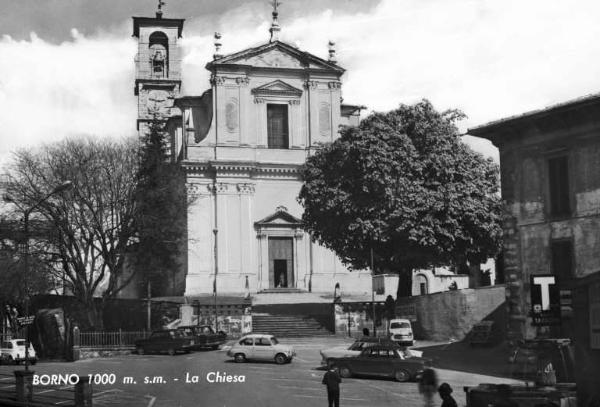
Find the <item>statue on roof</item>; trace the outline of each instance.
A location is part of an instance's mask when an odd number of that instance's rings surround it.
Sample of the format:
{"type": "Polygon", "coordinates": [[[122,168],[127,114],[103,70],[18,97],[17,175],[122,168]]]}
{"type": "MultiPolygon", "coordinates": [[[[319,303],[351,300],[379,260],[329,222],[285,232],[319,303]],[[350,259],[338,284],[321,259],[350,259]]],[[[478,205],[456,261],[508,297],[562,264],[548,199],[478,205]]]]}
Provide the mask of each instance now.
{"type": "Polygon", "coordinates": [[[163,11],[162,10],[162,6],[166,4],[166,2],[162,0],[158,0],[158,7],[156,13],[156,18],[162,18],[163,11]]]}

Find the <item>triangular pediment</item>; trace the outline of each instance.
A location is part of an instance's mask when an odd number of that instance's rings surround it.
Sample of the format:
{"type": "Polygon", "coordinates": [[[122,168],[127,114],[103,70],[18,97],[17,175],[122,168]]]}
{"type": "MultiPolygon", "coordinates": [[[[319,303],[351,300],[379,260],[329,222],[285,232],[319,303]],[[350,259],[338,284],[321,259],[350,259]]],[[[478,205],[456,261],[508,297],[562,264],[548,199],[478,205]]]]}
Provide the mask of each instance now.
{"type": "Polygon", "coordinates": [[[304,69],[310,69],[328,71],[332,71],[340,74],[344,72],[344,69],[331,62],[327,61],[309,53],[300,50],[288,44],[278,41],[248,49],[232,54],[223,57],[209,63],[208,68],[218,65],[242,65],[260,68],[304,69]]]}
{"type": "Polygon", "coordinates": [[[298,96],[298,97],[302,95],[302,90],[294,87],[287,83],[281,80],[276,80],[266,84],[253,89],[251,90],[252,94],[257,95],[279,95],[294,96],[298,96]]]}
{"type": "Polygon", "coordinates": [[[256,222],[255,223],[255,227],[260,228],[271,226],[283,226],[294,227],[294,228],[303,226],[301,219],[295,217],[287,212],[287,208],[283,207],[278,207],[274,213],[256,222]]]}

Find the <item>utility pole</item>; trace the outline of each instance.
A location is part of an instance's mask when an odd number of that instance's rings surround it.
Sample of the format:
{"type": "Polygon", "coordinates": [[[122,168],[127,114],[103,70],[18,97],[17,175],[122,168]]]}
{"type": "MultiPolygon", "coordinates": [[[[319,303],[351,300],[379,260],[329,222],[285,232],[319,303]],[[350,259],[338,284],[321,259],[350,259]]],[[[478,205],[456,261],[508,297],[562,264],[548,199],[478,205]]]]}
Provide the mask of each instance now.
{"type": "Polygon", "coordinates": [[[370,254],[371,272],[371,277],[372,285],[371,283],[372,301],[372,305],[373,327],[373,336],[376,337],[376,324],[375,303],[374,278],[374,271],[375,273],[374,264],[374,260],[373,247],[371,246],[370,254]]]}
{"type": "Polygon", "coordinates": [[[147,286],[147,330],[151,332],[151,281],[148,281],[147,286]]]}

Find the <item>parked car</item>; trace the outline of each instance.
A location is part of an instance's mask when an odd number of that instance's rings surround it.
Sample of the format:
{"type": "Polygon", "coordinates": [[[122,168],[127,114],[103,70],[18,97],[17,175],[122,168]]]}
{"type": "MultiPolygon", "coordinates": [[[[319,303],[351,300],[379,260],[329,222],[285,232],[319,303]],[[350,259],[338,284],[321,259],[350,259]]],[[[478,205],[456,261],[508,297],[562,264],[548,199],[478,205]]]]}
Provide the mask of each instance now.
{"type": "Polygon", "coordinates": [[[431,361],[429,359],[417,357],[405,357],[403,351],[396,346],[382,345],[376,345],[364,349],[359,356],[355,356],[329,359],[329,368],[333,367],[339,369],[339,375],[345,378],[357,375],[391,377],[398,381],[403,382],[420,378],[423,370],[431,365],[431,361]]]}
{"type": "MultiPolygon", "coordinates": [[[[25,361],[26,356],[25,339],[13,339],[11,340],[2,341],[0,345],[0,350],[1,360],[9,363],[13,363],[18,364],[25,361]]],[[[28,349],[28,359],[31,364],[35,364],[37,362],[37,358],[35,350],[30,342],[28,349]]]]}
{"type": "Polygon", "coordinates": [[[171,329],[167,330],[161,330],[153,331],[151,335],[146,339],[139,340],[135,341],[136,352],[141,355],[148,353],[160,353],[165,352],[171,355],[173,355],[178,352],[189,352],[195,344],[194,337],[188,335],[184,332],[177,329],[171,329]]]}
{"type": "Polygon", "coordinates": [[[294,349],[290,346],[280,344],[278,340],[272,335],[260,334],[250,334],[244,336],[238,341],[234,343],[232,347],[228,350],[227,355],[234,358],[235,362],[241,363],[250,360],[274,361],[278,364],[290,363],[295,355],[294,349]]]}
{"type": "Polygon", "coordinates": [[[403,352],[405,357],[422,356],[422,352],[410,350],[404,347],[400,347],[396,342],[388,338],[376,337],[362,337],[350,345],[339,346],[320,350],[321,358],[321,366],[328,366],[328,360],[332,358],[349,357],[359,356],[361,354],[362,350],[375,345],[382,345],[397,346],[403,352]]]}
{"type": "Polygon", "coordinates": [[[389,323],[389,327],[390,339],[391,339],[399,344],[409,346],[414,346],[414,341],[413,332],[410,320],[406,319],[392,319],[389,323]]]}
{"type": "Polygon", "coordinates": [[[215,332],[211,326],[207,325],[198,325],[196,326],[179,326],[177,329],[194,338],[194,344],[191,350],[203,349],[207,348],[216,349],[227,341],[227,335],[224,331],[215,332]]]}

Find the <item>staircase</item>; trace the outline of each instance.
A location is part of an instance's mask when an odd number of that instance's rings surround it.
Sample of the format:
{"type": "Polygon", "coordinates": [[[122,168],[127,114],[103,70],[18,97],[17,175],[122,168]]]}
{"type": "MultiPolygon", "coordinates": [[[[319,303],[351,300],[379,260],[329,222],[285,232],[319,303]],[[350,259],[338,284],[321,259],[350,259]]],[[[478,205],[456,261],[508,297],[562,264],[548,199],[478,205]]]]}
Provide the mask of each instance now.
{"type": "Polygon", "coordinates": [[[295,315],[286,315],[254,314],[252,320],[253,328],[252,333],[260,333],[271,334],[277,337],[297,337],[320,336],[329,336],[334,334],[330,331],[314,318],[295,315]]]}

